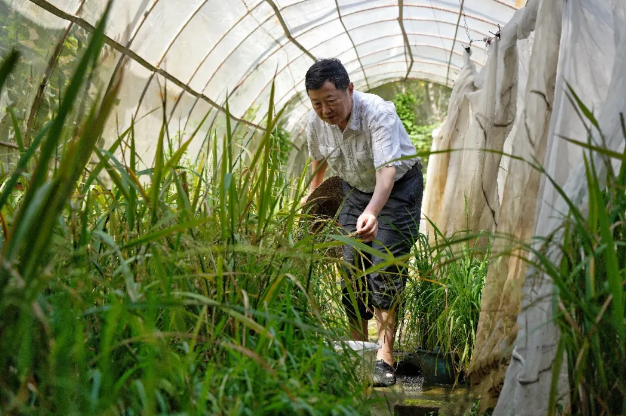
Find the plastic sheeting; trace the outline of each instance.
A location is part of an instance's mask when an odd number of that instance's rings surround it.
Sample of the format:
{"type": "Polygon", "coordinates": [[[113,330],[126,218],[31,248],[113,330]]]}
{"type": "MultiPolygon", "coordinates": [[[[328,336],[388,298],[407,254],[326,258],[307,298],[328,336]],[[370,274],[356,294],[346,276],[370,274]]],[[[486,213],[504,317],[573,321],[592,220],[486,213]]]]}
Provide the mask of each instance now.
{"type": "MultiPolygon", "coordinates": [[[[530,162],[537,161],[576,205],[585,207],[587,189],[581,148],[561,139],[565,137],[584,142],[587,138],[583,122],[568,97],[567,82],[595,114],[607,139],[604,144],[597,137],[597,145],[619,151],[623,144],[618,113],[626,111],[626,3],[620,0],[531,0],[502,31],[502,38],[491,52],[484,69],[479,74],[470,62],[462,70],[452,93],[448,117],[433,144],[434,150],[463,149],[430,157],[424,213],[449,235],[467,228],[496,234],[493,250],[500,253],[515,249],[511,241],[554,234],[568,208],[549,181],[526,162],[506,157],[501,161],[499,152],[505,151],[530,162]],[[467,197],[468,221],[465,216],[463,196],[467,197]],[[495,151],[480,156],[481,147],[495,151]],[[517,94],[517,99],[504,100],[509,94],[517,94]],[[517,58],[510,52],[517,48],[517,58]],[[499,186],[493,184],[497,175],[499,186]]],[[[520,252],[513,251],[512,255],[497,258],[491,265],[485,287],[475,351],[470,371],[483,408],[496,405],[494,415],[529,415],[546,414],[554,359],[559,334],[552,322],[553,287],[551,281],[519,259],[520,252]]],[[[567,379],[564,368],[559,378],[559,389],[566,404],[567,379]]],[[[558,263],[558,252],[554,252],[551,259],[558,263]]],[[[595,166],[605,166],[599,159],[595,166]]]]}
{"type": "MultiPolygon", "coordinates": [[[[567,81],[594,111],[606,141],[595,135],[594,144],[619,152],[624,146],[619,114],[626,114],[626,6],[622,0],[568,0],[565,7],[554,108],[545,163],[551,170],[547,172],[557,179],[572,202],[584,211],[587,204],[587,182],[579,148],[560,139],[562,135],[581,141],[587,138],[585,129],[575,129],[582,121],[567,97],[567,81]]],[[[552,283],[543,276],[537,276],[535,270],[528,270],[525,287],[523,307],[517,321],[520,328],[513,350],[511,364],[507,371],[503,388],[496,410],[496,414],[535,415],[537,410],[546,409],[551,378],[551,365],[556,352],[557,330],[552,324],[539,328],[539,322],[552,322],[552,283]]],[[[545,236],[553,234],[562,220],[561,213],[567,212],[567,205],[550,183],[544,182],[538,201],[538,213],[534,231],[534,235],[545,236]]],[[[599,179],[605,176],[606,166],[598,155],[592,152],[599,179]]],[[[549,253],[555,263],[559,262],[559,252],[549,253]]],[[[561,372],[560,386],[564,384],[564,376],[561,372]]]]}
{"type": "MultiPolygon", "coordinates": [[[[188,134],[207,113],[211,112],[206,126],[219,126],[227,100],[235,118],[233,125],[251,129],[262,128],[272,83],[275,78],[277,107],[288,105],[286,125],[296,136],[296,146],[304,140],[303,130],[304,118],[310,107],[304,91],[304,74],[316,57],[337,57],[345,64],[357,90],[367,90],[382,84],[408,78],[417,78],[451,86],[464,63],[462,44],[468,44],[468,38],[482,40],[506,23],[524,0],[462,0],[464,13],[460,15],[460,0],[185,0],[114,0],[106,31],[108,45],[115,51],[102,63],[110,68],[102,74],[109,77],[125,58],[129,58],[113,128],[127,128],[132,118],[142,119],[137,126],[138,141],[145,152],[149,152],[150,142],[158,136],[161,112],[152,112],[166,100],[171,126],[188,134]]],[[[102,0],[0,0],[8,13],[27,20],[31,28],[45,28],[51,36],[45,47],[49,52],[31,80],[35,86],[43,81],[45,69],[59,44],[65,49],[63,29],[90,31],[104,11],[107,2],[102,0]]],[[[472,59],[479,68],[486,58],[484,43],[477,42],[472,59]]],[[[28,37],[15,39],[15,46],[26,52],[34,45],[28,37]]],[[[10,46],[11,36],[1,46],[10,46]]]]}

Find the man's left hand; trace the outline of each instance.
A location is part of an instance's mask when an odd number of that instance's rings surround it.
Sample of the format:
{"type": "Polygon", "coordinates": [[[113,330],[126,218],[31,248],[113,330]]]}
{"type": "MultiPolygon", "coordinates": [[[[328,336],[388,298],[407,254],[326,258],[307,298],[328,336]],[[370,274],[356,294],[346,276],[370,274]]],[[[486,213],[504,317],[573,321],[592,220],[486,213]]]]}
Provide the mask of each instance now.
{"type": "Polygon", "coordinates": [[[357,221],[356,234],[361,238],[363,242],[367,243],[372,241],[376,238],[378,229],[378,222],[377,218],[374,214],[364,211],[359,217],[357,221]]]}

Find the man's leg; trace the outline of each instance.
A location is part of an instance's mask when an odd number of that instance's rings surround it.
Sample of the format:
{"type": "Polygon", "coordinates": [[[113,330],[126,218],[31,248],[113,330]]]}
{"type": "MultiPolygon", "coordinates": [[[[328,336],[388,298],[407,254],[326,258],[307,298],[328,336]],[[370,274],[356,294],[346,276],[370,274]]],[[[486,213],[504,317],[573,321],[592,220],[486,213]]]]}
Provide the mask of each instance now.
{"type": "MultiPolygon", "coordinates": [[[[347,315],[351,337],[357,341],[368,341],[368,322],[373,316],[372,309],[367,306],[369,297],[367,277],[362,274],[362,270],[371,266],[371,261],[367,254],[361,253],[349,245],[343,245],[342,284],[342,302],[347,315]]],[[[338,219],[343,231],[344,235],[353,235],[356,231],[356,221],[369,202],[371,195],[366,195],[344,182],[342,188],[344,203],[338,219]]]]}
{"type": "MultiPolygon", "coordinates": [[[[377,359],[385,361],[388,365],[393,365],[393,350],[395,338],[396,320],[396,313],[406,282],[406,269],[393,264],[369,275],[369,282],[372,292],[374,310],[381,347],[378,351],[377,359]]],[[[388,230],[382,230],[378,235],[384,240],[396,241],[385,247],[397,258],[410,252],[411,245],[399,239],[396,232],[392,232],[388,230]]],[[[384,253],[386,249],[375,243],[373,247],[384,253]]],[[[372,262],[376,265],[383,260],[375,257],[372,262]]]]}
{"type": "Polygon", "coordinates": [[[381,347],[378,351],[377,356],[377,360],[382,360],[391,366],[394,364],[393,349],[395,338],[396,320],[395,307],[389,310],[384,310],[375,308],[375,318],[377,322],[379,340],[381,347]]]}
{"type": "MultiPolygon", "coordinates": [[[[374,387],[388,387],[394,385],[396,381],[395,372],[393,368],[394,360],[393,352],[395,337],[397,307],[405,285],[406,277],[403,268],[396,266],[389,266],[369,275],[369,283],[372,290],[373,305],[378,328],[380,348],[377,353],[377,360],[374,375],[374,387]]],[[[410,252],[410,245],[401,240],[399,244],[397,243],[389,249],[395,257],[410,252]]],[[[391,233],[387,230],[381,230],[378,237],[388,241],[391,233]]],[[[383,260],[373,256],[374,263],[378,264],[383,260]]],[[[373,247],[383,252],[384,249],[375,243],[373,247]]],[[[398,241],[395,235],[390,237],[392,241],[398,241]]]]}
{"type": "Polygon", "coordinates": [[[368,341],[368,322],[373,316],[372,310],[366,303],[369,298],[367,276],[362,275],[358,275],[362,273],[358,267],[353,268],[348,266],[350,264],[358,264],[358,260],[354,263],[355,256],[359,258],[360,254],[354,252],[351,247],[344,247],[344,260],[352,261],[342,266],[342,302],[348,318],[349,328],[352,339],[358,341],[368,341]]]}
{"type": "MultiPolygon", "coordinates": [[[[372,247],[382,252],[389,252],[396,258],[410,253],[419,233],[419,226],[423,185],[423,178],[421,171],[396,182],[389,199],[379,217],[379,229],[377,240],[372,247]]],[[[369,284],[373,291],[374,309],[378,325],[379,338],[382,346],[378,351],[377,358],[393,366],[393,351],[397,318],[396,311],[405,286],[407,277],[405,268],[393,265],[383,269],[370,275],[369,284]]],[[[373,256],[372,261],[374,265],[382,263],[383,259],[373,256]]]]}
{"type": "Polygon", "coordinates": [[[363,263],[371,263],[366,254],[359,253],[352,246],[346,245],[343,248],[344,263],[341,268],[342,272],[342,302],[348,318],[350,333],[353,340],[360,341],[368,341],[368,321],[373,317],[372,308],[368,306],[370,296],[367,276],[362,274],[363,269],[370,266],[363,263]]]}
{"type": "Polygon", "coordinates": [[[359,320],[356,316],[349,316],[350,333],[353,340],[360,341],[368,341],[368,320],[363,319],[359,320]]]}

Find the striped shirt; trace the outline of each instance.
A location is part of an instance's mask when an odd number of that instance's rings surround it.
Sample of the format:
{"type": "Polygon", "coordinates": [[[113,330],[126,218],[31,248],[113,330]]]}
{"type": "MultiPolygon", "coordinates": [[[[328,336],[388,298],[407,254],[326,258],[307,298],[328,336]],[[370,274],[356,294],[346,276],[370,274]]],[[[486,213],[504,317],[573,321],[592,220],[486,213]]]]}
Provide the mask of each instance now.
{"type": "Polygon", "coordinates": [[[309,156],[316,161],[326,159],[331,169],[349,184],[363,192],[370,193],[374,191],[376,180],[375,171],[383,167],[396,166],[395,181],[399,179],[419,161],[416,150],[396,112],[394,104],[375,95],[354,91],[353,96],[353,106],[346,128],[343,133],[337,125],[330,125],[320,119],[312,109],[309,115],[307,129],[307,137],[309,156]],[[409,157],[404,160],[395,160],[404,157],[409,157]]]}

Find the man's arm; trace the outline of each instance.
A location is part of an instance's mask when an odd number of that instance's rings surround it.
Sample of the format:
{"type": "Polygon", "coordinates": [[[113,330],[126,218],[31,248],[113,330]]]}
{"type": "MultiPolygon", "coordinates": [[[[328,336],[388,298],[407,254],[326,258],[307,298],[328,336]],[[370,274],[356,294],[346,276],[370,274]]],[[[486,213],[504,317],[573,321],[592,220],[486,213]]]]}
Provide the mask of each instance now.
{"type": "Polygon", "coordinates": [[[363,212],[359,217],[357,221],[357,234],[362,238],[364,242],[368,242],[373,241],[376,237],[378,229],[378,222],[377,217],[380,212],[387,202],[394,185],[396,169],[394,166],[387,166],[376,171],[376,183],[373,195],[369,203],[363,212]]]}
{"type": "Polygon", "coordinates": [[[315,189],[323,182],[324,178],[328,165],[325,159],[323,159],[318,161],[314,160],[312,162],[312,168],[313,176],[311,181],[309,190],[309,194],[315,189]]]}
{"type": "Polygon", "coordinates": [[[312,167],[313,177],[312,177],[308,193],[301,199],[301,204],[305,204],[309,196],[313,191],[315,189],[323,182],[324,178],[328,165],[325,159],[323,159],[318,161],[313,159],[312,163],[312,167]]]}

